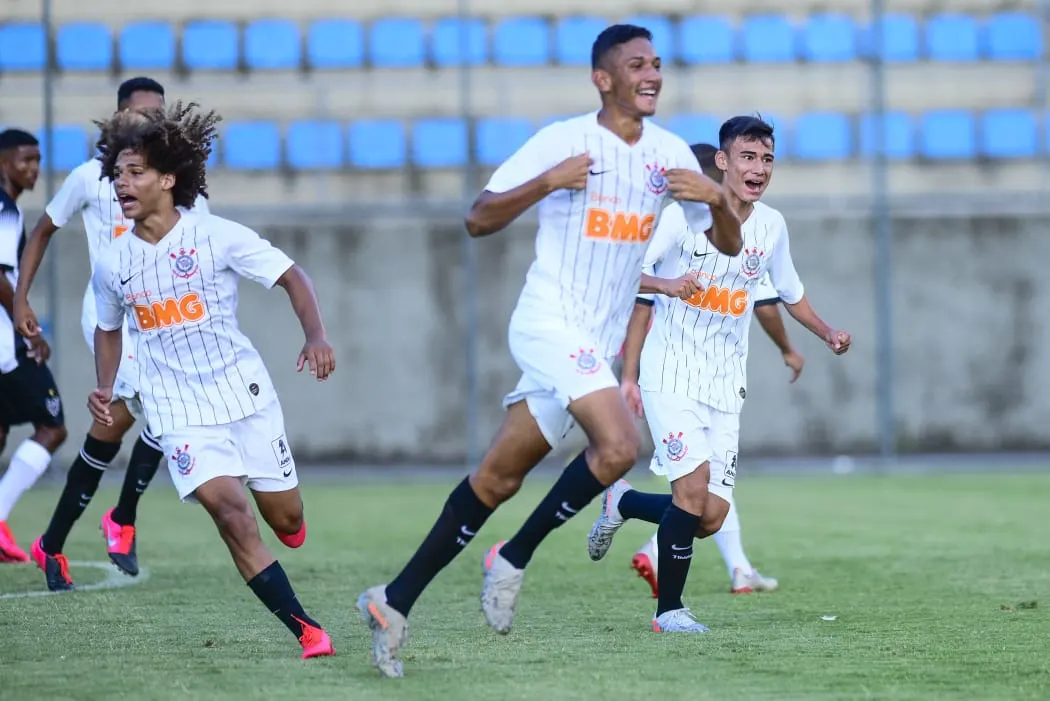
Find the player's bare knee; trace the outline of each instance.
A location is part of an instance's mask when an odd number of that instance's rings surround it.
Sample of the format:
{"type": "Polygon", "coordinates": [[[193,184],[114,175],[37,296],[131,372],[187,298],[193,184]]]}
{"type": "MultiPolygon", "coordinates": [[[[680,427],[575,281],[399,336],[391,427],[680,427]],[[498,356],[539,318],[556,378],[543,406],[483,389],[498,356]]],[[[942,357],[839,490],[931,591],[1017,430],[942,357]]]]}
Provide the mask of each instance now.
{"type": "Polygon", "coordinates": [[[523,483],[523,475],[516,474],[494,468],[483,461],[470,477],[470,484],[475,493],[482,502],[491,506],[499,505],[513,497],[520,489],[523,483]]]}
{"type": "Polygon", "coordinates": [[[33,438],[33,440],[45,448],[50,453],[54,454],[65,441],[68,436],[68,429],[64,426],[40,426],[36,428],[33,438]]]}
{"type": "Polygon", "coordinates": [[[705,462],[692,472],[672,482],[672,498],[675,505],[688,512],[703,517],[708,499],[708,489],[709,471],[705,462]]]}
{"type": "Polygon", "coordinates": [[[242,543],[258,537],[258,530],[254,515],[250,506],[246,500],[223,499],[212,507],[211,511],[213,519],[224,540],[242,543]]]}
{"type": "Polygon", "coordinates": [[[606,486],[611,484],[628,472],[635,463],[640,449],[640,440],[637,432],[632,426],[631,430],[603,440],[591,446],[591,452],[588,463],[600,482],[606,486]]]}
{"type": "Polygon", "coordinates": [[[89,430],[88,435],[100,441],[110,443],[119,443],[131,425],[116,421],[112,424],[107,426],[95,421],[89,430]]]}
{"type": "Polygon", "coordinates": [[[273,530],[282,534],[289,535],[294,535],[300,532],[304,521],[302,509],[296,510],[285,510],[266,520],[273,530]]]}

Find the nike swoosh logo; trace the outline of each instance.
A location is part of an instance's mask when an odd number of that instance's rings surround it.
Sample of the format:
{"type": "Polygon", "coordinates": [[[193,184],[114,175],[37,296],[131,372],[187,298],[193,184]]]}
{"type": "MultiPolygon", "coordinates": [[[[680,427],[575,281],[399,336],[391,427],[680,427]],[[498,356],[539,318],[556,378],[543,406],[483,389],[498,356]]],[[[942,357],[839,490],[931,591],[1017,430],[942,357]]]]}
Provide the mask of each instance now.
{"type": "Polygon", "coordinates": [[[722,482],[723,486],[730,487],[735,487],[735,483],[731,483],[725,479],[723,479],[722,482]]]}
{"type": "Polygon", "coordinates": [[[694,251],[693,256],[696,257],[702,257],[712,254],[709,252],[702,253],[695,251],[694,251]]]}
{"type": "Polygon", "coordinates": [[[471,538],[476,535],[476,531],[472,532],[465,526],[461,526],[461,532],[465,537],[471,538]]]}
{"type": "Polygon", "coordinates": [[[671,549],[677,551],[682,551],[689,550],[693,547],[691,546],[679,546],[673,545],[672,544],[671,549]]]}
{"type": "Polygon", "coordinates": [[[561,504],[561,510],[562,510],[570,514],[576,514],[578,510],[576,510],[570,507],[567,502],[563,501],[561,504]]]}
{"type": "Polygon", "coordinates": [[[137,276],[138,273],[135,273],[125,279],[121,278],[120,283],[122,286],[126,284],[132,279],[137,276]]]}
{"type": "Polygon", "coordinates": [[[598,176],[605,173],[609,172],[613,169],[607,169],[600,171],[590,170],[589,173],[592,176],[598,176]]]}
{"type": "Polygon", "coordinates": [[[288,470],[282,473],[285,478],[289,477],[293,471],[292,468],[289,468],[288,470]]]}

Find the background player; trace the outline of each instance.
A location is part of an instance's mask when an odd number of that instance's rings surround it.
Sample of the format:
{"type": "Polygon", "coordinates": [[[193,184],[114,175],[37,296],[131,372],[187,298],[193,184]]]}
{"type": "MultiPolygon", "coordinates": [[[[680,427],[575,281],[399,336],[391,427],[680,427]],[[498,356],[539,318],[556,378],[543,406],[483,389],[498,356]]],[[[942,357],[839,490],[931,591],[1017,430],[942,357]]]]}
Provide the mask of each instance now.
{"type": "Polygon", "coordinates": [[[502,230],[530,207],[539,203],[537,254],[510,322],[509,347],[523,374],[517,388],[504,399],[507,414],[491,448],[473,473],[453,490],[436,524],[405,568],[389,585],[373,587],[361,595],[358,606],[373,632],[372,662],[388,677],[404,673],[398,654],[407,637],[407,614],[428,584],[471,540],[496,508],[517,493],[526,474],[556,446],[577,420],[588,437],[589,448],[571,463],[513,539],[490,548],[485,558],[482,609],[490,625],[499,633],[509,632],[525,568],[542,540],[630,469],[636,459],[639,441],[635,425],[621,396],[609,362],[620,350],[634,297],[640,288],[644,253],[659,213],[671,197],[685,201],[680,209],[699,231],[709,231],[714,247],[733,256],[740,251],[740,225],[717,184],[704,176],[685,142],[644,119],[654,114],[662,83],[659,58],[654,54],[648,29],[617,24],[604,30],[592,45],[592,81],[601,94],[602,110],[543,128],[495,172],[467,215],[466,226],[472,237],[487,236],[502,230]]]}
{"type": "MultiPolygon", "coordinates": [[[[738,508],[734,499],[722,527],[713,536],[727,568],[731,583],[730,592],[736,594],[750,593],[754,591],[774,591],[778,586],[778,580],[764,576],[752,566],[742,547],[741,530],[738,508]]],[[[763,329],[781,352],[785,364],[791,371],[790,382],[795,382],[801,374],[805,361],[803,356],[795,350],[791,343],[778,305],[781,301],[766,274],[755,290],[754,314],[763,329]]],[[[653,598],[658,596],[658,540],[656,532],[632,557],[631,566],[650,586],[653,598]]],[[[700,143],[691,147],[706,175],[721,184],[724,174],[716,165],[715,158],[718,148],[712,144],[700,143]]],[[[635,380],[620,384],[630,406],[641,414],[642,410],[640,395],[636,382],[638,371],[636,365],[630,374],[635,380]]],[[[635,312],[646,317],[646,329],[651,323],[653,299],[639,296],[635,312]]],[[[641,343],[641,339],[635,339],[634,343],[641,343]]]]}
{"type": "MultiPolygon", "coordinates": [[[[28,293],[52,235],[80,212],[87,237],[91,269],[109,245],[127,231],[132,222],[123,215],[110,180],[103,175],[99,161],[92,159],[72,170],[31,233],[22,256],[22,270],[14,302],[17,327],[28,338],[39,337],[39,323],[28,301],[28,293]]],[[[125,357],[122,361],[114,394],[113,424],[108,426],[95,423],[89,431],[79,455],[68,471],[66,483],[48,527],[40,540],[42,553],[53,556],[61,554],[68,534],[90,502],[106,469],[119,452],[122,439],[136,421],[129,404],[137,410],[138,373],[134,361],[134,348],[125,335],[125,357]]],[[[102,515],[101,526],[110,559],[125,573],[134,576],[138,573],[135,525],[138,501],[155,474],[162,457],[158,441],[146,428],[133,446],[118,503],[102,515]]],[[[117,109],[121,111],[163,107],[165,89],[151,78],[137,77],[120,84],[117,95],[117,109]]],[[[92,348],[96,321],[95,298],[89,282],[85,293],[82,311],[82,327],[88,346],[92,348]]],[[[51,589],[70,589],[74,582],[68,576],[47,580],[51,589]]],[[[199,196],[194,204],[196,211],[205,215],[208,211],[205,198],[199,196]]]]}
{"type": "Polygon", "coordinates": [[[88,398],[93,417],[104,426],[115,422],[111,401],[121,359],[125,316],[134,320],[128,329],[142,361],[139,367],[144,376],[140,397],[152,434],[159,436],[179,498],[200,502],[213,519],[241,575],[261,601],[299,638],[305,658],[335,654],[329,636],[301,607],[282,568],[262,540],[243,486],[246,482],[263,517],[286,546],[299,548],[307,534],[294,462],[286,439],[280,403],[261,357],[238,327],[236,313],[238,277],[247,277],[269,288],[283,286],[307,338],[297,363],[325,381],[335,366],[311,280],[291,259],[248,228],[218,217],[201,217],[187,210],[206,189],[206,164],[216,133],[217,116],[177,104],[171,111],[120,112],[100,126],[99,155],[103,173],[114,181],[123,214],[134,222],[131,234],[117,240],[97,262],[92,281],[98,314],[95,344],[98,387],[88,398]]]}
{"type": "MultiPolygon", "coordinates": [[[[659,522],[659,565],[658,602],[653,630],[694,633],[707,631],[681,602],[695,537],[704,537],[720,530],[731,503],[737,468],[739,414],[746,396],[746,363],[748,334],[755,290],[766,273],[791,314],[839,355],[848,351],[850,334],[832,329],[817,316],[807,300],[790,256],[787,228],[780,213],[758,201],[772,177],[774,138],[772,127],[757,117],[730,118],[719,131],[718,167],[725,172],[725,195],[743,223],[744,254],[733,259],[722,255],[680,215],[663,219],[645,262],[659,275],[690,270],[704,288],[689,300],[655,299],[655,322],[645,342],[625,346],[625,379],[640,367],[641,399],[657,450],[649,468],[671,481],[672,496],[639,494],[621,481],[604,493],[602,514],[592,528],[587,549],[593,560],[602,559],[624,519],[635,518],[659,522]]],[[[632,314],[630,338],[643,337],[649,315],[632,314]]]]}
{"type": "Polygon", "coordinates": [[[33,485],[49,466],[53,454],[67,437],[61,400],[53,377],[46,363],[51,352],[47,343],[40,335],[27,341],[14,331],[12,305],[14,289],[18,276],[18,259],[25,242],[23,214],[16,202],[23,192],[34,188],[39,175],[41,155],[38,140],[26,131],[10,129],[0,133],[0,454],[5,446],[10,426],[26,423],[33,424],[34,433],[17,447],[0,482],[0,562],[29,562],[29,557],[18,545],[6,521],[19,497],[33,485]]]}

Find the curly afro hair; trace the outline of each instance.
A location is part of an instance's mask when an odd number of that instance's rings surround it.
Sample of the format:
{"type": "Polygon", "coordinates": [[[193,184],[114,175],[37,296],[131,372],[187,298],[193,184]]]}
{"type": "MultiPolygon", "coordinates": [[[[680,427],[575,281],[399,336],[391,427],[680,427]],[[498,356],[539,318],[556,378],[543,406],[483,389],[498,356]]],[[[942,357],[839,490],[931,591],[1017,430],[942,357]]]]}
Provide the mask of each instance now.
{"type": "Polygon", "coordinates": [[[175,184],[172,190],[174,205],[191,209],[198,195],[207,196],[206,165],[217,133],[216,126],[221,119],[213,110],[202,115],[196,103],[185,104],[178,102],[166,110],[162,109],[118,112],[108,120],[94,122],[100,129],[100,136],[96,145],[103,176],[115,181],[115,168],[118,157],[124,150],[130,150],[143,156],[147,165],[163,174],[175,175],[175,184]]]}

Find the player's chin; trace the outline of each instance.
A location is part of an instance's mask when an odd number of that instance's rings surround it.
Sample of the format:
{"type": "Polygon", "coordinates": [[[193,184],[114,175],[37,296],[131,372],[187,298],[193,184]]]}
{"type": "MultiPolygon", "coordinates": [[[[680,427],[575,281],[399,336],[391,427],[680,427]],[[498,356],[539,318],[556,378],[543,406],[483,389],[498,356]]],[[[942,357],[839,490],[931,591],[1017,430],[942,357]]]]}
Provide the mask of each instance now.
{"type": "Polygon", "coordinates": [[[639,116],[644,117],[653,117],[656,113],[658,100],[657,96],[652,96],[638,95],[635,100],[635,109],[639,116]]]}

